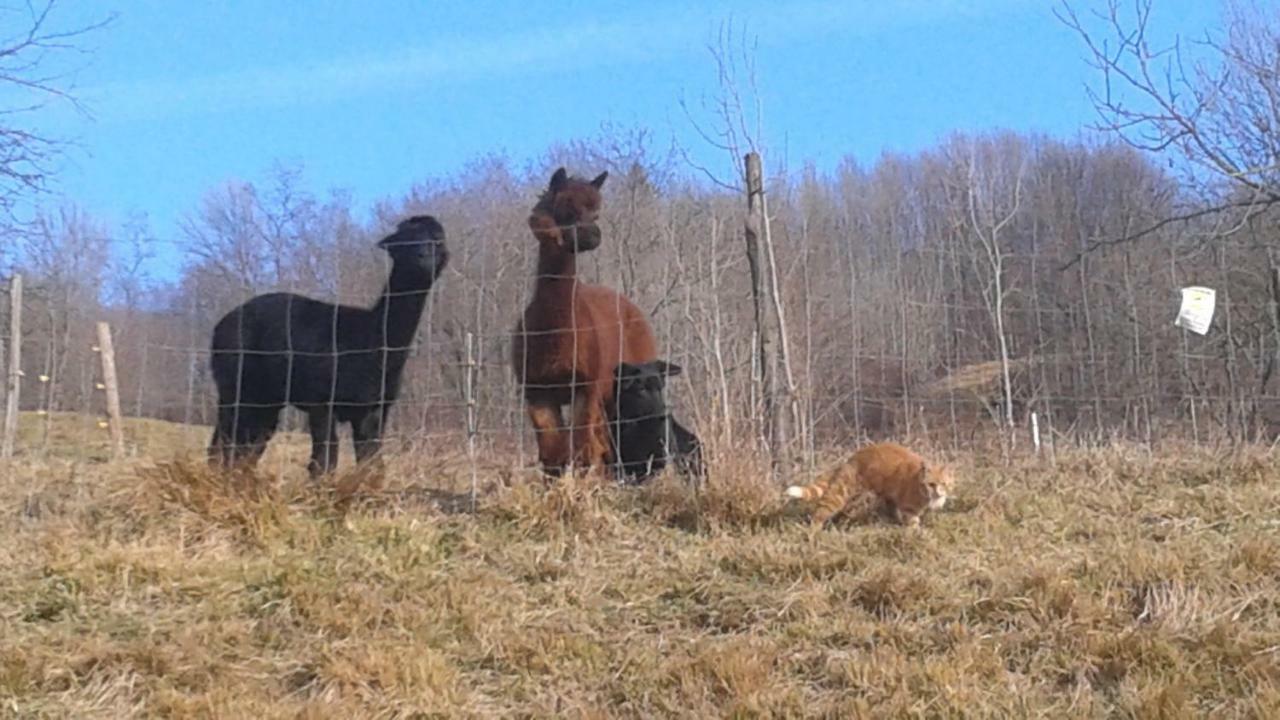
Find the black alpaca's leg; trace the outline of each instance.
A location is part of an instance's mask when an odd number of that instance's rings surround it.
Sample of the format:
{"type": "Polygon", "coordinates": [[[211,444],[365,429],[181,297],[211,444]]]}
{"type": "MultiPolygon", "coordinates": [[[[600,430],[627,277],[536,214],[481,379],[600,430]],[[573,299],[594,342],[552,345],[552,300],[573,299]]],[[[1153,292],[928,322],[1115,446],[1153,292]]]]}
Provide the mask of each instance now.
{"type": "Polygon", "coordinates": [[[609,445],[606,461],[609,469],[613,474],[616,481],[621,482],[625,481],[623,461],[621,455],[621,434],[622,424],[616,417],[616,408],[610,407],[606,416],[609,445]]]}
{"type": "Polygon", "coordinates": [[[308,473],[313,479],[330,472],[336,467],[338,459],[338,438],[335,418],[331,408],[323,407],[313,409],[308,412],[309,425],[312,442],[311,458],[308,467],[308,473]]]}
{"type": "Polygon", "coordinates": [[[256,465],[264,453],[269,442],[277,430],[280,412],[283,408],[275,407],[273,408],[255,408],[247,412],[242,408],[240,419],[240,427],[244,433],[237,435],[236,450],[237,462],[249,465],[256,465]]]}
{"type": "Polygon", "coordinates": [[[219,408],[218,416],[209,450],[210,463],[226,467],[243,464],[254,465],[264,452],[266,446],[276,429],[280,408],[249,408],[226,405],[219,408]]]}
{"type": "Polygon", "coordinates": [[[700,445],[695,445],[682,456],[679,464],[679,468],[684,475],[696,484],[701,484],[705,482],[706,478],[706,469],[703,459],[700,445]]]}
{"type": "Polygon", "coordinates": [[[381,440],[386,418],[386,412],[376,409],[367,413],[362,417],[357,417],[352,420],[352,430],[356,462],[362,463],[370,459],[378,453],[381,447],[381,440]]]}
{"type": "Polygon", "coordinates": [[[703,461],[701,444],[696,435],[672,419],[672,427],[675,433],[675,443],[678,469],[687,477],[696,483],[700,483],[705,480],[705,466],[703,461]]]}
{"type": "Polygon", "coordinates": [[[211,466],[225,468],[230,466],[232,462],[232,453],[234,446],[234,419],[229,409],[219,407],[218,415],[208,449],[208,461],[211,466]]]}
{"type": "Polygon", "coordinates": [[[662,471],[668,462],[671,443],[668,437],[670,429],[665,417],[651,417],[635,422],[630,438],[624,441],[629,450],[628,464],[635,484],[644,484],[662,471]]]}

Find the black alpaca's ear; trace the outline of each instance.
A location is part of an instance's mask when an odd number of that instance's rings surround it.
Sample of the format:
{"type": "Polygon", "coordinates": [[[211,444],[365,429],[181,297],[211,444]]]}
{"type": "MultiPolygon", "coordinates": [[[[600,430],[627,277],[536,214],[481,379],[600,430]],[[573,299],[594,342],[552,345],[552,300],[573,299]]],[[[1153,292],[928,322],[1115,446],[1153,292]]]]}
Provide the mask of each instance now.
{"type": "Polygon", "coordinates": [[[378,241],[377,246],[382,249],[386,249],[402,242],[402,231],[398,231],[384,237],[378,241]]]}
{"type": "Polygon", "coordinates": [[[608,171],[604,171],[591,181],[591,183],[596,189],[601,189],[608,176],[608,171]]]}
{"type": "Polygon", "coordinates": [[[617,380],[622,381],[635,377],[641,374],[644,370],[643,366],[625,362],[620,362],[615,369],[615,376],[617,380]]]}
{"type": "Polygon", "coordinates": [[[397,225],[396,232],[401,233],[409,231],[417,231],[426,233],[434,238],[443,238],[444,234],[444,228],[435,216],[429,215],[415,215],[402,221],[397,225]]]}
{"type": "Polygon", "coordinates": [[[682,372],[682,368],[677,364],[665,361],[657,360],[659,361],[654,361],[654,365],[660,374],[666,377],[672,377],[680,375],[682,372]]]}
{"type": "Polygon", "coordinates": [[[559,167],[553,174],[550,180],[549,188],[553,193],[562,190],[567,183],[568,179],[567,173],[564,167],[559,167]]]}

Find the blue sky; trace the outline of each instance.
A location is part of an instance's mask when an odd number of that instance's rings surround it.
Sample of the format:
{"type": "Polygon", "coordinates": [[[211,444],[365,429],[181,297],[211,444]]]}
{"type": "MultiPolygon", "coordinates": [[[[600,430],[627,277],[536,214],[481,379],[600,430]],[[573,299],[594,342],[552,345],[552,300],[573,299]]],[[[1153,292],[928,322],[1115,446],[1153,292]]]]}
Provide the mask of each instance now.
{"type": "MultiPolygon", "coordinates": [[[[1028,0],[716,1],[690,9],[685,2],[412,1],[348,2],[173,2],[157,0],[78,0],[60,6],[64,23],[118,13],[118,20],[92,37],[93,52],[77,75],[78,92],[92,110],[92,120],[65,110],[50,111],[43,124],[80,141],[60,176],[59,192],[110,223],[120,223],[130,212],[145,212],[160,238],[177,238],[177,220],[211,188],[230,179],[259,180],[276,160],[302,165],[310,189],[348,188],[361,208],[407,190],[414,182],[453,173],[470,160],[497,151],[519,164],[542,156],[553,142],[591,136],[605,123],[650,127],[662,141],[674,137],[715,161],[720,158],[700,145],[677,103],[715,90],[714,69],[706,48],[721,23],[731,18],[755,36],[771,166],[783,151],[791,168],[808,159],[827,169],[849,153],[868,163],[885,150],[911,151],[929,146],[953,131],[1000,127],[1072,137],[1093,117],[1082,88],[1096,79],[1075,36],[1052,16],[1053,2],[1028,0]]],[[[1158,0],[1155,22],[1164,32],[1195,32],[1218,21],[1216,3],[1199,0],[1158,0]]]]}

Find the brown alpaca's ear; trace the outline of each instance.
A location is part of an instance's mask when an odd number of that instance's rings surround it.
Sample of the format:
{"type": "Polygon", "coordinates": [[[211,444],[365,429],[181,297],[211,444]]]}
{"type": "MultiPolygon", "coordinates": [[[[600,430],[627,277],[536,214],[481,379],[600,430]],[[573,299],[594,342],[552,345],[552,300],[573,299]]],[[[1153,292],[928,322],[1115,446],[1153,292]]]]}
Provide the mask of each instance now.
{"type": "Polygon", "coordinates": [[[591,184],[597,189],[601,189],[608,176],[608,171],[604,171],[591,181],[591,184]]]}
{"type": "Polygon", "coordinates": [[[558,192],[563,189],[567,183],[568,179],[567,173],[564,167],[560,167],[552,175],[549,185],[549,189],[554,193],[558,192]]]}

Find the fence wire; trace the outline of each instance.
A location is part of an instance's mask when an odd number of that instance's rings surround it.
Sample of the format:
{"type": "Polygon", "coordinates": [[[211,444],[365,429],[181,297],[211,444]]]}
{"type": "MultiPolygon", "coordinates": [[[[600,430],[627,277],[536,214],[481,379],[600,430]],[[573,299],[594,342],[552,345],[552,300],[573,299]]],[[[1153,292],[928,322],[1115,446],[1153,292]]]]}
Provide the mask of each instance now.
{"type": "MultiPolygon", "coordinates": [[[[1280,426],[1280,396],[1274,389],[1280,330],[1268,326],[1276,305],[1265,298],[1228,298],[1209,336],[1194,336],[1172,327],[1173,299],[1181,278],[1176,262],[1146,287],[1117,284],[1105,299],[1087,298],[1088,284],[1062,288],[1069,276],[1010,275],[1005,307],[997,311],[989,285],[947,283],[946,272],[974,272],[971,261],[928,275],[948,254],[933,251],[874,265],[861,265],[851,240],[834,241],[819,254],[798,232],[780,252],[796,267],[781,282],[795,369],[796,451],[809,463],[823,447],[848,447],[870,438],[915,438],[960,451],[981,437],[1029,439],[1032,414],[1048,441],[1074,444],[1114,438],[1149,444],[1176,437],[1198,442],[1271,440],[1280,426]],[[1001,357],[996,311],[1004,328],[1007,357],[1001,357]]],[[[106,441],[107,418],[94,324],[105,319],[113,328],[129,452],[147,455],[166,442],[176,451],[204,452],[218,411],[211,375],[209,336],[218,317],[252,294],[277,289],[366,307],[390,272],[386,261],[341,259],[335,255],[310,261],[333,269],[325,283],[286,282],[270,287],[228,286],[208,277],[163,309],[106,305],[48,279],[31,278],[23,296],[22,363],[3,385],[18,388],[21,414],[15,452],[26,457],[70,453],[85,443],[106,441]]],[[[537,247],[525,230],[487,248],[480,242],[493,228],[468,225],[450,241],[451,265],[431,290],[413,344],[371,352],[408,352],[408,361],[386,435],[392,445],[466,452],[474,466],[483,453],[500,454],[522,468],[537,466],[532,430],[511,357],[514,324],[534,292],[537,247]]],[[[606,235],[606,248],[581,257],[578,277],[615,288],[641,305],[658,339],[661,357],[685,368],[666,388],[673,414],[716,446],[764,444],[756,339],[741,264],[740,218],[709,211],[686,228],[694,239],[661,228],[639,249],[634,234],[606,235]]],[[[328,352],[288,351],[287,360],[368,355],[367,348],[328,352]]],[[[1053,256],[1009,252],[1008,262],[1052,265],[1053,256]]],[[[282,420],[281,433],[306,432],[302,415],[288,411],[282,420]]],[[[7,351],[14,334],[6,308],[0,334],[7,351]]],[[[243,402],[237,410],[270,409],[280,404],[243,402]]]]}

